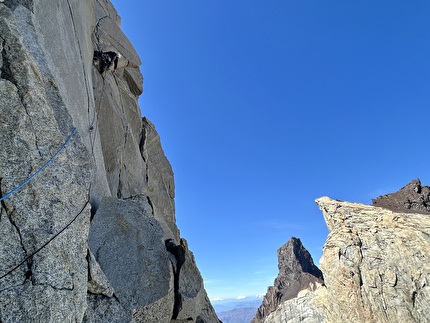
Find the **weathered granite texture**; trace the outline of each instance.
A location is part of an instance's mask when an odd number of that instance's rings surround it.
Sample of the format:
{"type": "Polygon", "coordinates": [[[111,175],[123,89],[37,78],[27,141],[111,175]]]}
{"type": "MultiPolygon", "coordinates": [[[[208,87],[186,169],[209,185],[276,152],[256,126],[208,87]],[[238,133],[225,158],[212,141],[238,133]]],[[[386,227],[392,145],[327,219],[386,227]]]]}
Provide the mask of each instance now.
{"type": "Polygon", "coordinates": [[[0,196],[4,196],[37,171],[55,155],[51,163],[23,187],[1,201],[0,214],[0,322],[176,322],[182,320],[193,322],[219,322],[207,297],[200,274],[185,240],[181,238],[175,220],[173,171],[162,150],[159,137],[153,125],[142,117],[136,100],[143,90],[143,78],[139,70],[140,58],[120,28],[120,19],[109,0],[60,0],[50,3],[39,0],[0,0],[0,139],[2,143],[0,158],[0,196]]]}
{"type": "Polygon", "coordinates": [[[263,322],[358,322],[430,322],[430,213],[423,212],[427,187],[421,187],[420,181],[414,181],[396,193],[376,199],[377,204],[394,209],[331,200],[327,197],[322,197],[316,201],[322,211],[330,233],[324,246],[321,261],[321,269],[324,275],[324,285],[306,293],[299,293],[298,297],[285,302],[266,318],[263,322]],[[392,205],[388,201],[395,201],[392,205]]]}
{"type": "Polygon", "coordinates": [[[298,238],[292,237],[288,242],[278,249],[278,264],[279,272],[277,277],[274,282],[274,286],[269,287],[260,307],[252,321],[254,323],[263,322],[266,317],[271,313],[275,311],[278,305],[290,299],[296,298],[299,293],[304,290],[314,290],[318,284],[323,284],[323,277],[322,273],[314,264],[311,255],[304,247],[298,238]]]}
{"type": "Polygon", "coordinates": [[[430,277],[430,214],[396,212],[377,207],[351,203],[334,201],[327,198],[319,198],[317,202],[331,232],[325,244],[321,264],[327,288],[324,303],[327,308],[326,315],[328,321],[339,320],[353,322],[430,322],[430,288],[428,284],[430,277]]]}

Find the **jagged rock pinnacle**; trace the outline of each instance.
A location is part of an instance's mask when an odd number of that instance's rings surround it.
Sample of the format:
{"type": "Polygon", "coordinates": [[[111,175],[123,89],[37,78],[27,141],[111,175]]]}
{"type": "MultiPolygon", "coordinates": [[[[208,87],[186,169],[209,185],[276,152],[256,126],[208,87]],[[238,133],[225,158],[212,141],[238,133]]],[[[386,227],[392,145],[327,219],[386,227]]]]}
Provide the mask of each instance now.
{"type": "Polygon", "coordinates": [[[411,211],[430,212],[430,186],[422,186],[419,179],[415,179],[402,188],[398,191],[393,193],[384,195],[372,200],[372,205],[385,208],[390,210],[402,212],[407,211],[411,211]]]}
{"type": "Polygon", "coordinates": [[[276,310],[277,306],[283,302],[296,297],[303,290],[312,290],[316,288],[317,284],[323,284],[323,277],[322,273],[315,265],[309,252],[304,247],[298,238],[292,237],[288,242],[278,249],[278,264],[279,272],[273,286],[269,287],[261,305],[256,314],[252,322],[254,323],[261,322],[271,313],[276,310]]]}

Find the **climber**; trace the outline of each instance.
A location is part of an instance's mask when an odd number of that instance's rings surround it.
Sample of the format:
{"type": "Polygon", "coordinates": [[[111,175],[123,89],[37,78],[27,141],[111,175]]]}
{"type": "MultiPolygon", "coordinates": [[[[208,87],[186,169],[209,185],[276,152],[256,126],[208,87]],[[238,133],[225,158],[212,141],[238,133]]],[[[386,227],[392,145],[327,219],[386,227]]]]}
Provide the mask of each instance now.
{"type": "Polygon", "coordinates": [[[121,54],[111,51],[104,52],[100,51],[94,51],[93,64],[96,66],[100,73],[104,73],[107,69],[113,72],[117,69],[118,65],[118,62],[121,57],[121,54]]]}

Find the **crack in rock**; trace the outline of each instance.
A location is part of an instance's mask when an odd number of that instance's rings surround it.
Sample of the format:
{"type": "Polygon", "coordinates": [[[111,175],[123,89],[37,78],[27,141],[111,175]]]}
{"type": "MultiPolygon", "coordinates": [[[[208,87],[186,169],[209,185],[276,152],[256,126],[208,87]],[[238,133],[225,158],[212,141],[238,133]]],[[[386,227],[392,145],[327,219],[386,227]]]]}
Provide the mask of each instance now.
{"type": "Polygon", "coordinates": [[[176,266],[173,266],[174,270],[174,305],[172,319],[176,319],[182,308],[182,296],[179,291],[179,281],[181,268],[185,261],[185,255],[186,251],[183,245],[177,245],[173,239],[167,239],[165,242],[166,250],[171,253],[174,257],[176,261],[176,266]]]}

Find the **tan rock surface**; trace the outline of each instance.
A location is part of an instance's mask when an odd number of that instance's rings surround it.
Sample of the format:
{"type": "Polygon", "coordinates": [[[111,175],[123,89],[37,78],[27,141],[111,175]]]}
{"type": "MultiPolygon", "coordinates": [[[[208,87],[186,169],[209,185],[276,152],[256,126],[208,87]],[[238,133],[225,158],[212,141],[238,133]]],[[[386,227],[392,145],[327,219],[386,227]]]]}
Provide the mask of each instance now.
{"type": "MultiPolygon", "coordinates": [[[[320,262],[324,278],[324,285],[319,286],[314,291],[302,292],[296,297],[281,304],[264,321],[265,323],[296,322],[316,323],[325,322],[335,323],[340,322],[362,323],[367,322],[381,323],[404,322],[430,322],[430,213],[414,211],[407,207],[403,213],[396,204],[397,212],[380,207],[332,200],[326,196],[315,200],[322,212],[330,232],[323,248],[323,255],[320,262]]],[[[406,187],[406,193],[416,186],[416,181],[406,187]]],[[[395,194],[395,199],[403,195],[395,194]]],[[[413,200],[406,205],[414,205],[413,200]]],[[[391,198],[386,196],[384,200],[391,198]]]]}
{"type": "Polygon", "coordinates": [[[430,287],[428,283],[430,279],[430,213],[403,213],[361,204],[335,201],[324,196],[316,201],[322,211],[330,232],[324,247],[321,262],[321,268],[324,274],[327,293],[324,303],[327,308],[327,320],[331,322],[341,321],[356,322],[430,322],[430,287]]]}

